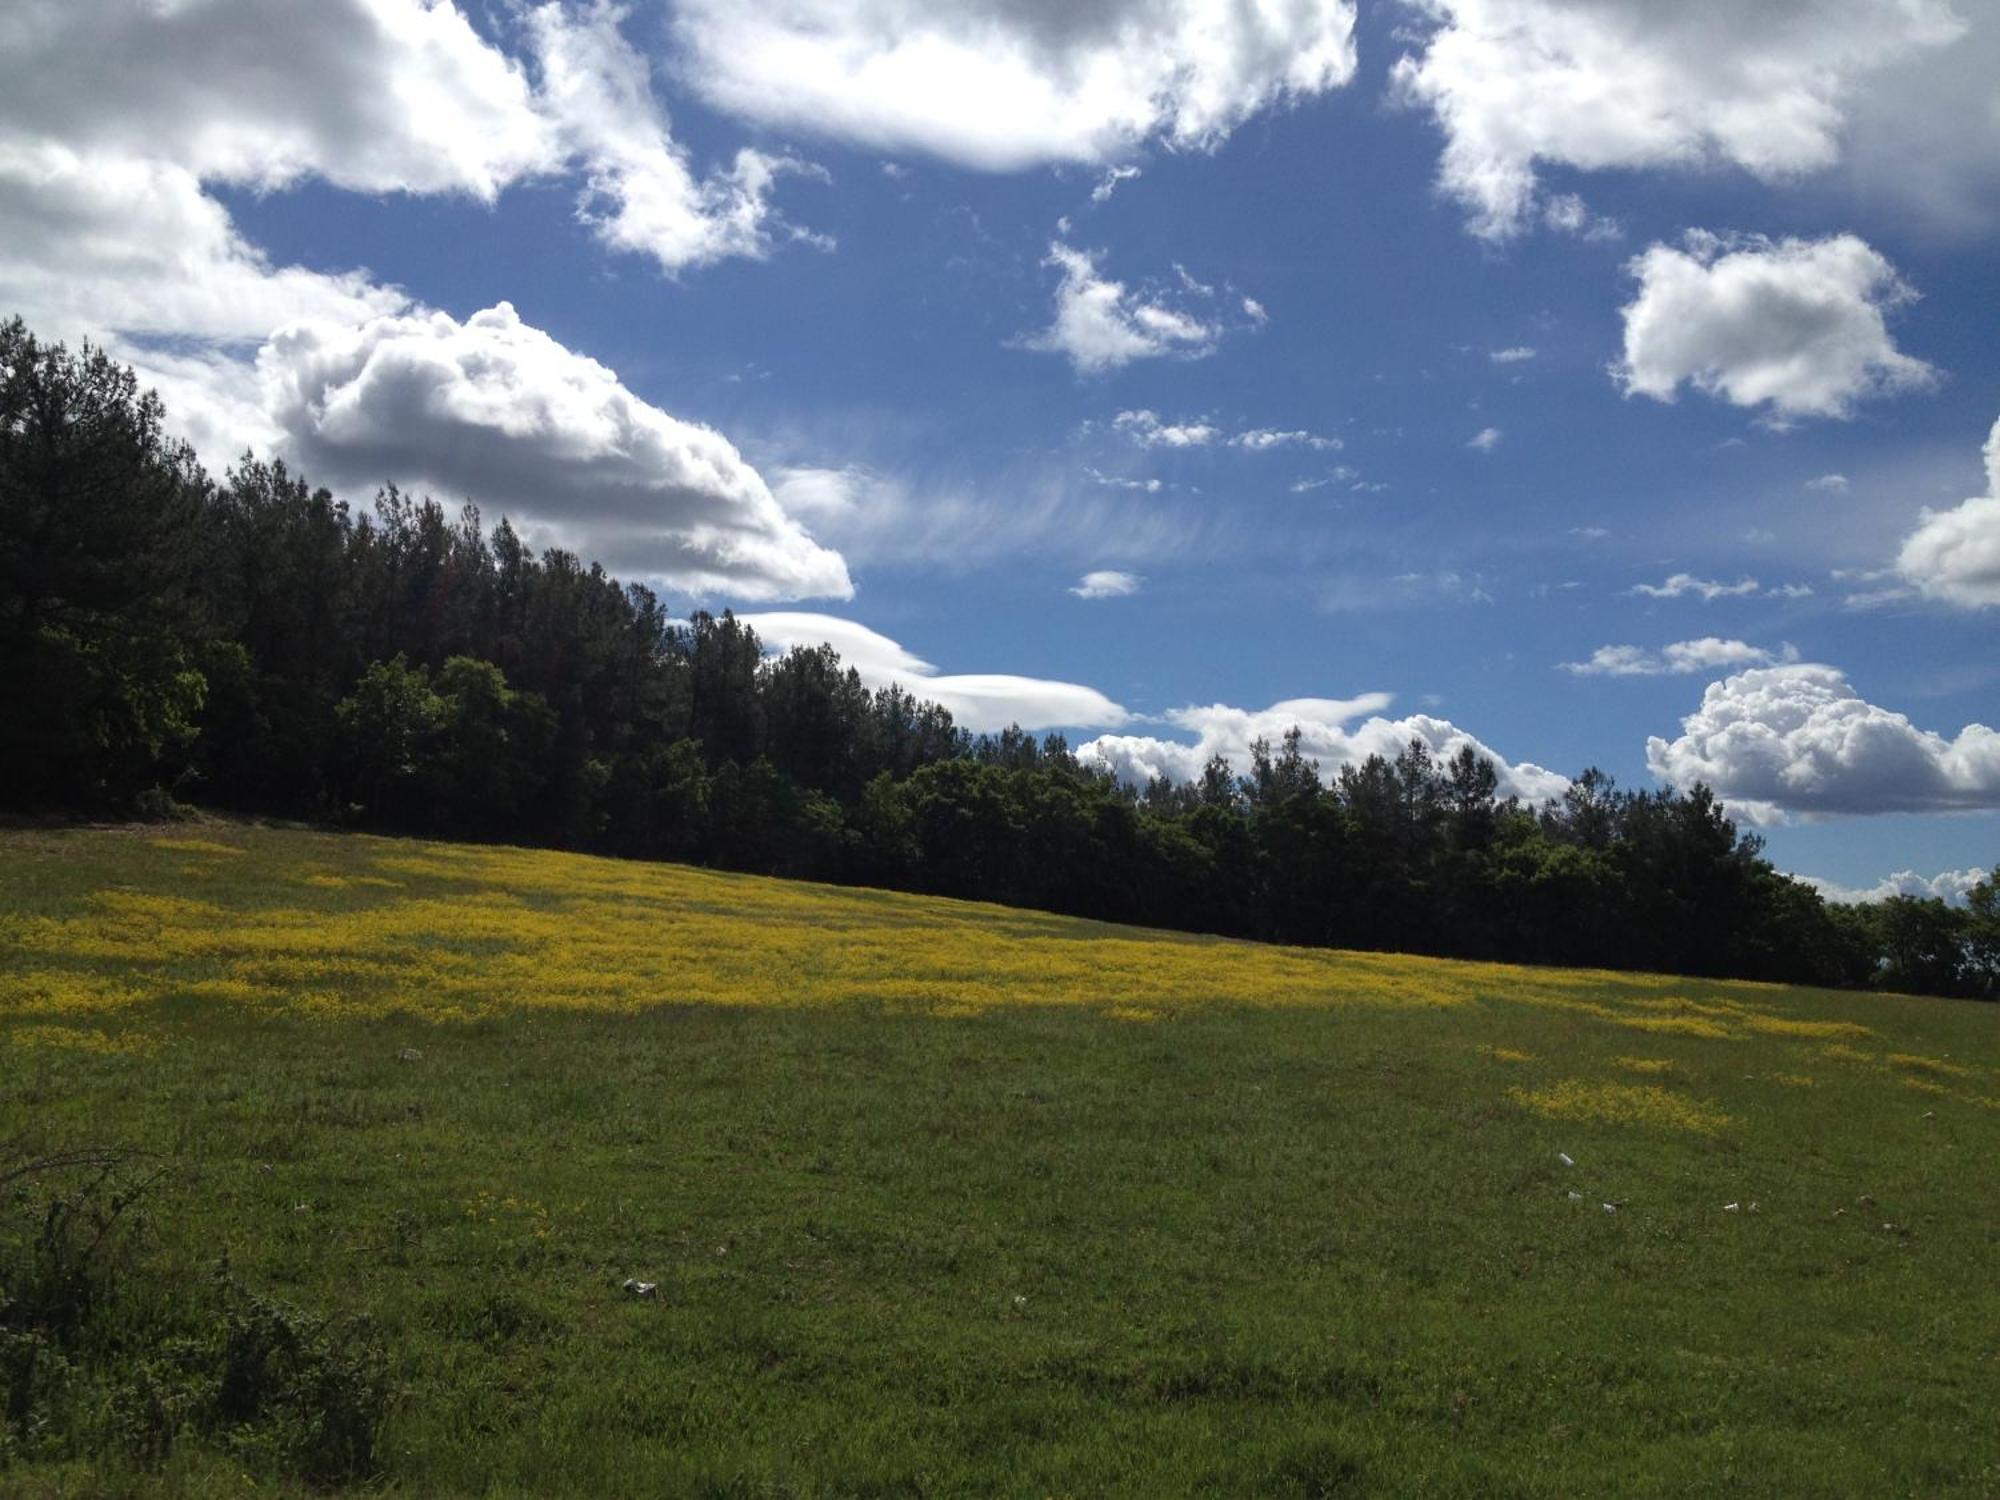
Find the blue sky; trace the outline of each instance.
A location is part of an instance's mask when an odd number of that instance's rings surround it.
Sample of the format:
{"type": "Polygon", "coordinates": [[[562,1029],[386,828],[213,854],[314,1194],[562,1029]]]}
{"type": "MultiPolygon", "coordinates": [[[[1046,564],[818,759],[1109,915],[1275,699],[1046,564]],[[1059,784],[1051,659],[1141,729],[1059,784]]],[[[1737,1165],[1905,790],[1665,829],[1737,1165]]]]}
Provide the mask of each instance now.
{"type": "Polygon", "coordinates": [[[775,642],[829,638],[873,677],[929,690],[968,720],[1059,726],[1125,775],[1176,771],[1297,720],[1325,767],[1420,733],[1441,749],[1472,737],[1533,797],[1592,763],[1632,785],[1707,779],[1764,835],[1779,866],[1860,890],[1899,870],[1928,878],[2000,861],[2000,587],[2000,355],[2000,15],[1969,0],[1778,0],[1754,10],[1620,0],[1100,1],[1090,4],[812,0],[650,5],[194,0],[155,11],[97,0],[31,0],[0,26],[0,303],[51,336],[96,339],[141,366],[217,469],[250,445],[361,501],[385,480],[482,506],[662,589],[678,609],[737,607],[775,642]]]}

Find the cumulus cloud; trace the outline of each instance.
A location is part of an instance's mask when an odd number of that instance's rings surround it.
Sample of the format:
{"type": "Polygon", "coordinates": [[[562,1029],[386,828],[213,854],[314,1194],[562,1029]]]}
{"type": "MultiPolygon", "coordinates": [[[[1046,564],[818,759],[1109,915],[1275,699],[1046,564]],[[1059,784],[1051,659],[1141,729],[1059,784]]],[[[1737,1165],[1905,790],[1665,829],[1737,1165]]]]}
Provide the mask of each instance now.
{"type": "Polygon", "coordinates": [[[1112,421],[1113,428],[1141,446],[1176,448],[1202,447],[1222,440],[1230,447],[1258,453],[1284,448],[1297,448],[1315,451],[1337,451],[1344,447],[1342,439],[1301,429],[1247,428],[1224,438],[1222,429],[1209,420],[1169,422],[1150,409],[1121,410],[1112,421]]]}
{"type": "Polygon", "coordinates": [[[173,4],[134,4],[121,0],[15,0],[0,27],[0,126],[9,138],[59,140],[85,156],[170,161],[199,178],[271,189],[314,175],[340,187],[367,192],[464,192],[488,199],[517,178],[557,166],[561,154],[520,67],[480,38],[456,5],[407,0],[186,0],[173,4]]]}
{"type": "MultiPolygon", "coordinates": [[[[184,345],[254,345],[278,324],[296,317],[353,322],[402,308],[406,298],[359,273],[331,274],[274,265],[236,230],[228,214],[189,171],[170,163],[134,157],[87,157],[56,143],[0,141],[0,290],[0,306],[21,313],[43,337],[73,341],[91,337],[137,365],[150,382],[231,411],[253,397],[243,369],[202,372],[215,362],[162,355],[149,342],[171,339],[184,345]]],[[[265,426],[252,408],[228,458],[265,426]]]]}
{"type": "Polygon", "coordinates": [[[1284,447],[1297,447],[1320,451],[1339,450],[1344,446],[1341,439],[1318,434],[1305,430],[1283,430],[1264,428],[1255,428],[1240,432],[1229,439],[1230,445],[1256,452],[1261,452],[1284,447]]]}
{"type": "MultiPolygon", "coordinates": [[[[465,195],[489,202],[514,182],[583,167],[590,215],[608,244],[647,251],[669,267],[761,252],[775,222],[764,201],[777,160],[745,152],[728,171],[696,183],[653,101],[645,68],[617,36],[618,9],[602,3],[524,13],[522,28],[541,78],[481,37],[457,5],[430,0],[17,0],[0,17],[0,302],[54,340],[92,339],[162,392],[172,421],[213,468],[289,440],[254,357],[280,327],[344,328],[360,339],[387,317],[425,312],[362,270],[330,272],[277,264],[242,234],[214,189],[281,190],[311,178],[351,192],[465,195]]],[[[463,468],[463,454],[436,454],[433,473],[463,468]]],[[[833,575],[815,564],[804,569],[824,585],[833,575]]],[[[533,409],[492,422],[537,420],[533,409]]]]}
{"type": "Polygon", "coordinates": [[[232,458],[273,430],[255,401],[255,378],[240,355],[292,318],[356,322],[404,307],[405,296],[358,271],[332,274],[273,263],[239,231],[209,187],[220,183],[269,192],[311,177],[358,192],[462,193],[488,201],[514,180],[558,167],[562,152],[520,67],[482,40],[456,8],[399,0],[189,0],[171,5],[98,0],[18,0],[0,19],[0,291],[0,304],[52,339],[94,339],[164,393],[177,425],[212,463],[232,458]]]}
{"type": "Polygon", "coordinates": [[[767,647],[782,652],[797,646],[831,645],[870,687],[900,686],[915,696],[945,706],[958,724],[976,733],[996,731],[1013,724],[1029,730],[1115,726],[1130,718],[1123,708],[1096,690],[1072,683],[1001,674],[945,674],[892,639],[854,621],[818,613],[782,611],[739,615],[767,647]]]}
{"type": "Polygon", "coordinates": [[[1598,648],[1586,661],[1563,663],[1561,669],[1578,676],[1636,676],[1689,675],[1728,666],[1763,665],[1796,658],[1796,652],[1788,646],[1782,656],[1735,639],[1722,639],[1713,636],[1671,643],[1655,653],[1633,645],[1609,645],[1598,648]]]}
{"type": "Polygon", "coordinates": [[[1021,4],[1011,0],[766,0],[681,0],[674,23],[687,81],[717,108],[752,119],[831,135],[879,149],[924,151],[982,170],[1014,170],[1050,161],[1110,161],[1157,137],[1177,148],[1211,148],[1253,114],[1344,85],[1355,73],[1353,0],[1102,0],[1086,5],[1021,4]]]}
{"type": "Polygon", "coordinates": [[[1681,736],[1671,741],[1655,736],[1647,740],[1647,763],[1653,774],[1680,787],[1705,782],[1741,814],[1763,824],[1782,822],[1790,815],[1853,814],[2000,808],[2000,733],[1976,722],[1950,738],[1916,727],[1906,716],[1864,701],[1835,666],[1801,663],[1751,669],[1708,686],[1698,709],[1683,720],[1681,736]]]}
{"type": "Polygon", "coordinates": [[[1634,300],[1623,308],[1625,353],[1615,373],[1626,392],[1671,402],[1684,380],[1709,395],[1743,407],[1764,407],[1780,423],[1800,417],[1848,417],[1859,399],[1925,388],[1937,378],[1932,367],[1896,349],[1884,317],[1916,296],[1885,258],[1851,233],[1814,241],[1721,236],[1692,230],[1681,249],[1655,243],[1628,266],[1640,285],[1634,300]]]}
{"type": "Polygon", "coordinates": [[[1048,329],[1023,341],[1023,348],[1066,355],[1080,374],[1101,374],[1137,360],[1172,355],[1196,359],[1212,351],[1225,329],[1172,305],[1162,294],[1133,290],[1100,274],[1095,255],[1053,242],[1044,264],[1062,271],[1053,321],[1048,329]]]}
{"type": "Polygon", "coordinates": [[[1079,748],[1079,758],[1105,766],[1127,784],[1142,786],[1157,776],[1181,783],[1197,779],[1208,759],[1221,754],[1239,774],[1249,771],[1252,743],[1261,738],[1276,745],[1292,727],[1300,728],[1302,752],[1318,762],[1329,783],[1344,765],[1357,765],[1375,753],[1391,759],[1418,738],[1439,758],[1453,757],[1466,745],[1493,761],[1500,775],[1500,793],[1536,803],[1561,795],[1569,783],[1564,777],[1527,762],[1511,764],[1460,727],[1423,713],[1392,720],[1381,715],[1392,702],[1391,695],[1377,692],[1342,700],[1310,698],[1287,700],[1260,711],[1217,705],[1185,707],[1165,715],[1166,722],[1196,737],[1190,742],[1131,735],[1102,735],[1079,748]]]}
{"type": "Polygon", "coordinates": [[[1171,423],[1162,420],[1156,412],[1146,409],[1120,411],[1113,420],[1113,427],[1141,446],[1182,448],[1207,445],[1215,440],[1219,434],[1216,427],[1206,422],[1171,423]]]}
{"type": "Polygon", "coordinates": [[[1467,442],[1467,446],[1481,452],[1491,452],[1498,446],[1503,436],[1501,429],[1489,426],[1481,430],[1467,442]]]}
{"type": "Polygon", "coordinates": [[[2000,421],[1995,422],[1984,447],[1987,494],[1967,499],[1958,506],[1942,511],[1924,510],[1920,525],[1903,543],[1895,566],[1904,579],[1926,596],[1968,608],[2000,606],[2000,421]]]}
{"type": "Polygon", "coordinates": [[[1973,868],[1940,872],[1929,877],[1907,869],[1890,874],[1871,887],[1855,888],[1817,877],[1798,875],[1792,877],[1814,888],[1831,904],[1869,904],[1900,896],[1942,900],[1952,906],[1964,906],[1971,891],[1991,877],[1991,872],[1973,868]]]}
{"type": "Polygon", "coordinates": [[[1658,585],[1638,584],[1629,591],[1635,595],[1666,599],[1694,595],[1709,603],[1718,597],[1738,597],[1753,596],[1759,592],[1760,585],[1757,579],[1745,576],[1731,584],[1701,578],[1683,572],[1671,575],[1658,585]]]}
{"type": "MultiPolygon", "coordinates": [[[[1396,63],[1392,83],[1399,98],[1430,111],[1446,135],[1439,184],[1469,209],[1474,232],[1498,239],[1521,231],[1537,198],[1537,166],[1546,163],[1581,169],[1692,167],[1726,161],[1771,182],[1826,167],[1837,159],[1846,107],[1857,81],[1875,68],[1958,39],[1966,27],[1946,0],[1760,0],[1754,5],[1666,5],[1654,0],[1406,0],[1431,23],[1419,49],[1396,63]]],[[[1571,217],[1580,225],[1585,216],[1579,200],[1571,217]]]]}
{"type": "Polygon", "coordinates": [[[768,199],[780,173],[813,170],[792,158],[742,149],[729,167],[698,181],[653,93],[649,65],[620,32],[626,9],[604,0],[578,8],[546,3],[527,14],[527,26],[540,74],[540,100],[561,133],[562,142],[584,163],[587,184],[578,213],[610,248],[649,254],[669,273],[731,257],[760,258],[769,252],[773,227],[783,227],[768,199]]]}
{"type": "Polygon", "coordinates": [[[1135,573],[1113,570],[1096,570],[1086,574],[1068,591],[1081,599],[1099,599],[1130,596],[1139,590],[1142,581],[1135,573]]]}
{"type": "Polygon", "coordinates": [[[258,355],[266,406],[305,471],[354,485],[391,481],[474,497],[515,517],[531,535],[572,548],[613,568],[695,592],[720,591],[749,599],[852,596],[842,557],[818,544],[786,514],[761,477],[726,439],[708,428],[678,420],[635,396],[606,367],[563,347],[502,303],[461,323],[442,313],[379,317],[358,325],[298,323],[281,330],[258,355]]]}
{"type": "Polygon", "coordinates": [[[1859,195],[1892,205],[1905,220],[1913,209],[1931,230],[1956,235],[1989,234],[2000,222],[2000,108],[1996,108],[1995,80],[2000,78],[2000,10],[1989,4],[1960,2],[1955,6],[1966,27],[1951,45],[1887,71],[1856,97],[1844,145],[1850,182],[1859,195]]]}

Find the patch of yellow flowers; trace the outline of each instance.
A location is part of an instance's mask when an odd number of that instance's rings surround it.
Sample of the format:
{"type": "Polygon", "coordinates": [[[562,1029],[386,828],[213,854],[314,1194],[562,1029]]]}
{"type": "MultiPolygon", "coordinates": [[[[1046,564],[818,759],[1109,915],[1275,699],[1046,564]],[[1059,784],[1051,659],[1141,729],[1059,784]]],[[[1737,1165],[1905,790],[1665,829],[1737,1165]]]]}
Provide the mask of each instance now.
{"type": "MultiPolygon", "coordinates": [[[[188,836],[150,839],[169,860],[119,857],[115,867],[130,881],[38,915],[0,907],[0,1014],[15,1045],[122,1051],[155,1044],[50,1024],[110,1018],[156,1001],[204,1002],[342,1018],[400,1015],[446,1024],[519,1009],[627,1013],[677,1005],[824,1007],[872,1004],[950,1017],[1015,1006],[1090,1006],[1119,1021],[1155,1024],[1194,1006],[1432,1008],[1522,1005],[1652,1035],[1730,1041],[1761,1035],[1813,1041],[1826,1058],[1888,1066],[1851,1045],[1874,1034],[1859,1023],[1797,1019],[1779,1012],[1782,991],[1751,984],[1704,985],[1701,999],[1682,992],[1685,982],[1655,976],[1449,962],[1398,955],[1294,949],[1102,926],[1008,908],[529,850],[349,838],[270,842],[248,833],[249,847],[188,836]]],[[[1547,1115],[1711,1132],[1728,1122],[1721,1112],[1663,1088],[1673,1065],[1662,1059],[1618,1058],[1615,1067],[1660,1076],[1650,1085],[1572,1082],[1509,1091],[1514,1103],[1547,1115]]],[[[1905,1073],[1963,1076],[1956,1064],[1901,1053],[1888,1060],[1905,1073]]],[[[1530,1053],[1487,1046],[1493,1060],[1529,1065],[1530,1053]]]]}
{"type": "Polygon", "coordinates": [[[1697,1100],[1656,1085],[1630,1085],[1571,1079],[1538,1090],[1509,1089],[1509,1098],[1534,1112],[1558,1119],[1633,1125],[1714,1134],[1732,1123],[1729,1116],[1697,1100]]]}

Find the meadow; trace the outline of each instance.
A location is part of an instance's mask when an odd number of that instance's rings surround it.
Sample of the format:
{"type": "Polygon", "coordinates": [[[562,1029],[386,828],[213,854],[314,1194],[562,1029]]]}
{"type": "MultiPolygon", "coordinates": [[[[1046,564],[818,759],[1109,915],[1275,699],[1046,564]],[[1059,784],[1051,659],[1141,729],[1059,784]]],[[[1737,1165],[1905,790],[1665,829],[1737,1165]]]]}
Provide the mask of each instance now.
{"type": "Polygon", "coordinates": [[[1962,1002],[1270,947],[1102,926],[996,907],[531,851],[217,824],[0,833],[0,1495],[258,1495],[347,1489],[406,1495],[1961,1494],[2000,1494],[2000,1008],[1962,1002]],[[26,1319],[29,1286],[68,1288],[69,1322],[26,1319]],[[70,1152],[95,1161],[7,1179],[14,1166],[70,1152]],[[82,1232],[130,1192],[96,1248],[82,1232]]]}

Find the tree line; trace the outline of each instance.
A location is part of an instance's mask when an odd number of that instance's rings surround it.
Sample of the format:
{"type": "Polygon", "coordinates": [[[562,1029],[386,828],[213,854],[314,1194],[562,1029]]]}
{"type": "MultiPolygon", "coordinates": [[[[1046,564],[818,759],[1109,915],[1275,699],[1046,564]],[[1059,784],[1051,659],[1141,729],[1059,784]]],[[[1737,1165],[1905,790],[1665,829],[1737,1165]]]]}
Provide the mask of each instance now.
{"type": "Polygon", "coordinates": [[[28,812],[164,812],[181,803],[399,832],[535,844],[998,901],[1086,917],[1286,942],[1978,996],[2000,996],[2000,870],[1961,908],[1907,897],[1843,907],[1774,869],[1707,788],[1627,790],[1592,769],[1543,807],[1498,796],[1495,766],[1469,749],[1442,763],[1419,741],[1325,777],[1292,734],[1257,746],[1243,775],[1217,757],[1194,782],[1131,788],[1074,755],[1060,735],[968,734],[945,709],[893,686],[872,689],[827,646],[772,655],[730,614],[675,620],[657,596],[557,548],[533,554],[510,525],[386,488],[359,514],[280,462],[246,458],[218,482],[166,431],[161,401],[101,350],[42,344],[17,320],[0,327],[0,670],[11,702],[0,720],[0,799],[28,812]]]}

